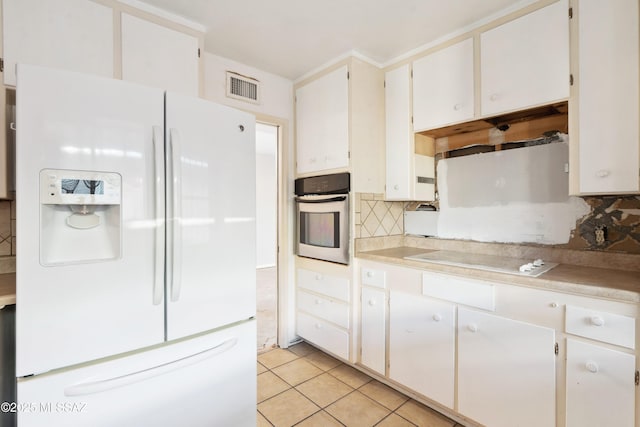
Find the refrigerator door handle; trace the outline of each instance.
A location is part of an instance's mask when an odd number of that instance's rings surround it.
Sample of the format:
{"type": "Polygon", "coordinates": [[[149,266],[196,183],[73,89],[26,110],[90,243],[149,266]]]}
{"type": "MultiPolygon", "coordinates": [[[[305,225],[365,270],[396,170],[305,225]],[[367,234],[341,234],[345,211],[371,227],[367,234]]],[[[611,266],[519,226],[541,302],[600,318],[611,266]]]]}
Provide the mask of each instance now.
{"type": "Polygon", "coordinates": [[[180,136],[176,128],[171,128],[169,132],[171,148],[172,192],[172,210],[171,219],[172,225],[170,234],[171,238],[170,245],[172,249],[171,266],[171,301],[175,302],[179,300],[181,288],[181,259],[182,253],[181,249],[182,239],[181,197],[182,169],[180,150],[180,136]]]}
{"type": "Polygon", "coordinates": [[[165,185],[164,180],[164,147],[163,128],[160,126],[153,126],[152,131],[154,153],[154,157],[155,205],[155,220],[156,224],[155,231],[155,268],[153,290],[153,304],[158,305],[162,303],[164,292],[164,251],[165,247],[164,234],[164,189],[165,185]]]}
{"type": "Polygon", "coordinates": [[[197,353],[169,362],[138,371],[114,377],[77,383],[69,386],[64,389],[65,396],[80,396],[103,392],[122,387],[171,372],[200,362],[225,352],[234,347],[238,342],[238,337],[232,337],[215,346],[197,353]]]}

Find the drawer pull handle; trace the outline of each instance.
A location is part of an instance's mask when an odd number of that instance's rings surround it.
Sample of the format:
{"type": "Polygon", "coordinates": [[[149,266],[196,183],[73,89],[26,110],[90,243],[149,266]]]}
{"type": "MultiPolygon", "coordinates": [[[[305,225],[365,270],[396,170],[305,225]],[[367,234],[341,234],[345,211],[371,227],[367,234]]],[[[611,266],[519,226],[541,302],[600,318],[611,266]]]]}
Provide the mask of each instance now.
{"type": "Polygon", "coordinates": [[[590,320],[592,325],[600,327],[605,325],[605,320],[600,316],[592,316],[590,320]]]}
{"type": "Polygon", "coordinates": [[[585,365],[586,369],[590,372],[593,373],[597,373],[599,370],[598,364],[595,361],[591,360],[590,360],[585,363],[585,365]]]}
{"type": "Polygon", "coordinates": [[[321,329],[322,327],[322,325],[318,323],[316,323],[315,326],[316,329],[321,329]]]}
{"type": "Polygon", "coordinates": [[[459,104],[455,104],[453,108],[455,112],[456,111],[460,111],[462,108],[462,104],[458,103],[459,104]]]}
{"type": "Polygon", "coordinates": [[[595,174],[600,178],[605,178],[610,175],[610,171],[608,170],[600,170],[595,174]]]}
{"type": "Polygon", "coordinates": [[[436,322],[440,322],[442,320],[442,316],[439,314],[434,314],[432,317],[432,319],[436,322]]]}
{"type": "Polygon", "coordinates": [[[316,299],[315,302],[316,305],[318,305],[322,304],[322,300],[316,299]]]}
{"type": "Polygon", "coordinates": [[[316,280],[322,280],[322,278],[323,278],[321,274],[316,274],[315,279],[316,280]]]}
{"type": "Polygon", "coordinates": [[[370,299],[368,302],[369,307],[370,306],[374,306],[376,305],[376,301],[374,299],[370,299]]]}
{"type": "Polygon", "coordinates": [[[478,329],[477,325],[472,323],[467,326],[467,328],[470,332],[475,333],[479,330],[478,329]]]}
{"type": "Polygon", "coordinates": [[[366,274],[366,276],[370,278],[374,276],[374,273],[371,271],[367,271],[366,274]]]}

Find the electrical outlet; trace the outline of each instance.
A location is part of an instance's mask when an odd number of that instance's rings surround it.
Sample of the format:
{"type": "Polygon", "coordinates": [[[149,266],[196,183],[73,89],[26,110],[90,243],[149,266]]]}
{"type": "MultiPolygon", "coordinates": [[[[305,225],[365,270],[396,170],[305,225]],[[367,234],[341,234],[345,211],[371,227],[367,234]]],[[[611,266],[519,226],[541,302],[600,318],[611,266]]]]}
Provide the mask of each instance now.
{"type": "Polygon", "coordinates": [[[596,244],[599,245],[603,245],[606,241],[607,235],[607,230],[606,226],[602,225],[596,227],[594,231],[595,235],[596,244]]]}

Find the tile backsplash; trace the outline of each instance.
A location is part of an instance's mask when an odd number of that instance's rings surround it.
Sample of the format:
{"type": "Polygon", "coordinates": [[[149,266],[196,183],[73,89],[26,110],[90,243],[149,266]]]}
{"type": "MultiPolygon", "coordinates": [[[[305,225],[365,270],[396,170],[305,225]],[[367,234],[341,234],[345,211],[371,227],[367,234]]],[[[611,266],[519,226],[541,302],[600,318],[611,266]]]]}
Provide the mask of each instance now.
{"type": "Polygon", "coordinates": [[[0,201],[0,256],[15,256],[16,252],[16,224],[15,201],[0,201]]]}
{"type": "Polygon", "coordinates": [[[376,237],[395,235],[402,235],[404,228],[404,218],[403,214],[406,202],[391,202],[383,200],[384,194],[362,193],[355,193],[355,230],[356,238],[376,237]]]}

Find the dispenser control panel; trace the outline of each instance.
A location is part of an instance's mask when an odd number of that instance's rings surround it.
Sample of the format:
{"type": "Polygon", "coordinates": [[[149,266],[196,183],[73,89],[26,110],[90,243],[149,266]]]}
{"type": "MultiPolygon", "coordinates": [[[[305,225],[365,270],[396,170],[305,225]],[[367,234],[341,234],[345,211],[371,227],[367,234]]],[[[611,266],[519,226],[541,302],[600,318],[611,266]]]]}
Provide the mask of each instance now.
{"type": "Polygon", "coordinates": [[[121,201],[121,175],[117,173],[89,171],[44,169],[40,173],[40,200],[41,204],[86,205],[119,205],[121,201]]]}

